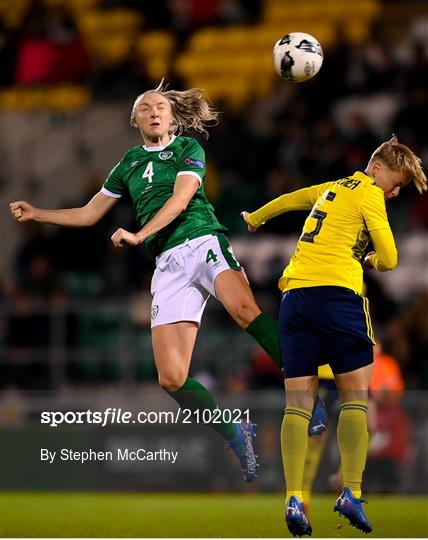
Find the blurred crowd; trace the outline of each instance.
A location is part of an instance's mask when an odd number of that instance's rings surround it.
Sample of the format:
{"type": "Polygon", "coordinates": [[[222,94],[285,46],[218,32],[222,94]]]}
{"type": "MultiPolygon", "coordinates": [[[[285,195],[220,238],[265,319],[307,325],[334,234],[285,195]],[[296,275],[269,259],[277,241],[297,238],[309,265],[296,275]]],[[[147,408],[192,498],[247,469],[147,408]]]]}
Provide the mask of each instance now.
{"type": "MultiPolygon", "coordinates": [[[[214,105],[223,112],[220,124],[212,129],[209,138],[200,140],[206,150],[208,168],[207,191],[221,221],[229,227],[231,236],[246,234],[239,213],[244,209],[251,210],[280,194],[363,170],[373,150],[393,133],[426,162],[428,155],[428,55],[427,42],[418,31],[411,32],[399,43],[383,38],[382,26],[372,28],[372,38],[364,47],[353,45],[338,33],[335,47],[326,52],[323,68],[314,80],[303,85],[295,85],[278,80],[275,90],[267,97],[247,101],[238,109],[229,107],[226,101],[214,105]]],[[[33,312],[27,307],[36,300],[62,304],[80,299],[100,304],[108,299],[130,301],[132,327],[147,331],[149,324],[149,289],[152,267],[143,249],[114,250],[109,239],[116,226],[136,230],[131,204],[124,199],[102,222],[87,230],[54,229],[32,224],[23,225],[23,241],[14,254],[12,281],[1,289],[3,303],[11,308],[11,315],[1,320],[2,348],[5,354],[6,368],[0,386],[48,385],[49,370],[43,353],[53,342],[55,312],[33,312]],[[30,369],[14,366],[14,360],[20,347],[41,353],[30,369]]],[[[64,81],[84,83],[93,89],[95,99],[132,101],[137,92],[156,85],[131,56],[113,70],[103,70],[91,55],[65,5],[48,8],[44,3],[33,1],[19,28],[10,33],[0,21],[0,87],[51,84],[64,81]]],[[[375,326],[385,351],[396,358],[402,371],[407,388],[428,388],[428,275],[427,286],[398,301],[389,296],[378,282],[368,274],[366,284],[375,326]]],[[[183,47],[194,29],[205,25],[252,24],[258,20],[263,1],[205,1],[169,0],[155,2],[135,0],[103,0],[104,9],[126,6],[144,13],[145,28],[167,28],[180,37],[179,46],[183,47]]],[[[281,378],[261,351],[255,348],[220,382],[226,390],[241,385],[246,388],[276,387],[281,378]]],[[[409,186],[387,207],[394,232],[428,231],[428,196],[418,196],[415,187],[409,186]]],[[[257,297],[267,299],[267,310],[275,317],[280,297],[276,284],[282,262],[274,258],[266,262],[272,270],[270,279],[261,282],[249,275],[257,297]]],[[[293,213],[269,222],[260,234],[298,234],[305,215],[293,213]]],[[[70,309],[65,316],[64,344],[76,348],[81,342],[79,317],[70,309]]],[[[89,171],[86,186],[78,201],[64,199],[63,206],[82,206],[98,191],[104,179],[89,171]]],[[[215,310],[208,310],[205,324],[226,335],[232,324],[227,316],[215,310]]],[[[184,88],[172,61],[167,78],[172,88],[184,88]]],[[[101,331],[110,332],[109,326],[100,325],[101,331]]],[[[211,358],[204,365],[212,366],[215,362],[211,358]]],[[[76,381],[86,378],[78,373],[76,381]]],[[[220,370],[211,367],[211,375],[220,370]]]]}
{"type": "MultiPolygon", "coordinates": [[[[79,29],[70,6],[65,3],[48,3],[43,0],[31,0],[19,25],[11,30],[0,17],[0,61],[2,68],[0,75],[0,87],[15,85],[21,86],[65,82],[82,82],[91,84],[103,95],[104,83],[111,83],[118,87],[124,85],[124,91],[135,86],[146,87],[149,82],[143,66],[137,65],[131,53],[123,62],[113,70],[105,70],[96,55],[91,54],[90,49],[79,29]],[[130,75],[134,79],[130,83],[130,75]]],[[[197,0],[161,0],[154,2],[147,0],[99,0],[96,5],[100,10],[129,9],[134,11],[136,17],[141,14],[141,23],[146,31],[164,29],[171,31],[178,40],[179,48],[183,48],[187,40],[194,30],[206,26],[219,26],[235,24],[252,24],[259,19],[263,0],[205,0],[201,2],[197,0]]],[[[114,93],[114,89],[109,89],[109,97],[114,93]]]]}

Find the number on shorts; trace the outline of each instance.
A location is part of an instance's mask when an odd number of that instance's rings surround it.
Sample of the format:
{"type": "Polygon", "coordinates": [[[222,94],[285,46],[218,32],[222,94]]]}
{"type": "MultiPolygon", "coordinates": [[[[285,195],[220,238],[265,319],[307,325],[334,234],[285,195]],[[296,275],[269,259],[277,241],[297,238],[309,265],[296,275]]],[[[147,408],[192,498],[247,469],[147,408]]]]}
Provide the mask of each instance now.
{"type": "Polygon", "coordinates": [[[206,259],[206,263],[209,263],[210,261],[217,262],[217,256],[213,251],[212,249],[209,249],[207,253],[206,259]]]}

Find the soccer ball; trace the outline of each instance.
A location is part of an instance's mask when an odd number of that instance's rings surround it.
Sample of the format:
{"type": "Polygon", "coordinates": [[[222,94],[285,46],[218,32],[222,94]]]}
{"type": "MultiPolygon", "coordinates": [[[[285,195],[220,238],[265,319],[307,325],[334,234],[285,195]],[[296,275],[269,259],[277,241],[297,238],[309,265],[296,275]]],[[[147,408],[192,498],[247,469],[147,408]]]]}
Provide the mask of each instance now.
{"type": "Polygon", "coordinates": [[[323,52],[320,43],[312,35],[300,32],[294,32],[286,35],[275,44],[273,51],[274,66],[278,74],[285,79],[294,82],[303,82],[310,79],[316,75],[320,69],[323,61],[323,52]]]}

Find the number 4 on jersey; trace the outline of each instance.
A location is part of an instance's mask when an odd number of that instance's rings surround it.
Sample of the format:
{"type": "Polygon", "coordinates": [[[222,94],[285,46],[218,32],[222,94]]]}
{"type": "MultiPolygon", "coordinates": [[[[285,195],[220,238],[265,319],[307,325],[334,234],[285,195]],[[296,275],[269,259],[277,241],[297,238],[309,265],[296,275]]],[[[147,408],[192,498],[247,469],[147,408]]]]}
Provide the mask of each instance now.
{"type": "Polygon", "coordinates": [[[207,253],[206,259],[206,263],[209,263],[210,261],[217,262],[217,256],[213,251],[212,249],[209,249],[207,253]]]}
{"type": "Polygon", "coordinates": [[[142,178],[147,178],[149,183],[151,183],[153,180],[154,171],[153,168],[153,163],[151,160],[147,165],[147,166],[142,176],[142,178]]]}

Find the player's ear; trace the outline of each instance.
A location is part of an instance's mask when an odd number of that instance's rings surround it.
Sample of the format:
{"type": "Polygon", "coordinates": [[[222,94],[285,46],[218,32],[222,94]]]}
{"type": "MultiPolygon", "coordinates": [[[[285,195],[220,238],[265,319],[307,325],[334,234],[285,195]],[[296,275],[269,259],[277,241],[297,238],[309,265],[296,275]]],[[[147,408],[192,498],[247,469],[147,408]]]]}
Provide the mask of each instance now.
{"type": "Polygon", "coordinates": [[[375,160],[372,164],[371,170],[372,168],[372,174],[377,175],[382,169],[382,164],[379,160],[375,160]]]}

